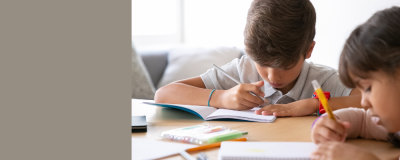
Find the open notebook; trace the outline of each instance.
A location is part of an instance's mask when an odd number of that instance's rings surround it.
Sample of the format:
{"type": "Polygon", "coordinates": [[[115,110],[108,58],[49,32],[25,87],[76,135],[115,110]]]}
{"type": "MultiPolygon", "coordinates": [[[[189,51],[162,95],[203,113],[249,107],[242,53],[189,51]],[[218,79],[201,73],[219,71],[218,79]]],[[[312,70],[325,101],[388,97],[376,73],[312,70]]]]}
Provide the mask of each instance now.
{"type": "Polygon", "coordinates": [[[309,142],[230,142],[226,141],[221,143],[221,148],[218,155],[219,160],[239,160],[237,159],[244,160],[248,159],[251,160],[267,160],[271,159],[278,160],[306,160],[310,159],[311,152],[315,150],[317,146],[313,143],[309,142]]]}
{"type": "Polygon", "coordinates": [[[204,119],[204,120],[233,119],[248,121],[259,122],[272,122],[277,118],[274,116],[255,115],[254,111],[260,109],[258,108],[253,108],[252,110],[240,111],[231,110],[225,109],[219,109],[212,107],[206,106],[184,105],[172,104],[154,103],[148,102],[144,102],[142,103],[153,105],[164,107],[180,109],[194,114],[204,119]]]}

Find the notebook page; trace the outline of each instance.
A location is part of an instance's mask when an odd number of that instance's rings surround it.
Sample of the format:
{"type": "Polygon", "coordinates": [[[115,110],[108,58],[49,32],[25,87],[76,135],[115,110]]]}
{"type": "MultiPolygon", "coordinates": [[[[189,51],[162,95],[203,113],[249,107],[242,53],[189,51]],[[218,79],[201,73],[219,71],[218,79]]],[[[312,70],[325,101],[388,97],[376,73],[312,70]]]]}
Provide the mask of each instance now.
{"type": "Polygon", "coordinates": [[[219,151],[219,160],[248,159],[254,159],[261,160],[274,159],[297,160],[308,160],[312,152],[316,149],[317,145],[311,142],[230,142],[226,141],[221,143],[221,148],[219,151]]]}
{"type": "Polygon", "coordinates": [[[240,111],[224,109],[219,109],[207,117],[206,120],[220,119],[227,118],[237,119],[250,121],[259,122],[273,122],[276,118],[276,117],[272,115],[268,116],[262,115],[257,115],[253,112],[256,110],[261,109],[259,108],[254,108],[250,110],[248,110],[240,111]]]}
{"type": "Polygon", "coordinates": [[[154,105],[162,107],[170,108],[174,108],[186,111],[194,114],[204,119],[209,115],[218,109],[215,109],[217,108],[207,106],[203,106],[189,105],[173,104],[159,103],[146,102],[142,102],[146,104],[154,105]]]}

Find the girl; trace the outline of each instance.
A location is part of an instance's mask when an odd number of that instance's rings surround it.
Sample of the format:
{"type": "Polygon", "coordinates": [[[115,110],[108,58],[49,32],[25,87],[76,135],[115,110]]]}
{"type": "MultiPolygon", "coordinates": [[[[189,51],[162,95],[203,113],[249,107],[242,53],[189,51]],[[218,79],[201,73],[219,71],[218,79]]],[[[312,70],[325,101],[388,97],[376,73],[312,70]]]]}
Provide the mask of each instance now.
{"type": "Polygon", "coordinates": [[[400,7],[393,7],[375,13],[369,20],[355,29],[351,34],[347,40],[340,57],[339,71],[340,79],[347,87],[351,88],[355,87],[362,92],[362,96],[361,105],[368,110],[352,108],[338,110],[334,112],[339,122],[334,121],[325,116],[317,119],[312,129],[312,139],[314,143],[319,144],[318,148],[311,154],[311,159],[379,159],[371,153],[360,148],[352,145],[341,143],[345,138],[354,138],[361,137],[367,139],[384,140],[389,141],[397,147],[400,147],[399,139],[400,135],[400,30],[400,7]]]}

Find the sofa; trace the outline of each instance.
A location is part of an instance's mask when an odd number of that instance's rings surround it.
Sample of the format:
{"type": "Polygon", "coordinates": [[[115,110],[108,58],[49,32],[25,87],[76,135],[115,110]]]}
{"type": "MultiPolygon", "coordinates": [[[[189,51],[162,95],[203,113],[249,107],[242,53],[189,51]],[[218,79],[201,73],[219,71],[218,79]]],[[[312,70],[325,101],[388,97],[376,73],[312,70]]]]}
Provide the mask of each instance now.
{"type": "Polygon", "coordinates": [[[174,81],[175,81],[192,77],[197,76],[205,72],[212,67],[212,64],[222,66],[236,58],[240,58],[244,53],[244,51],[233,47],[226,47],[222,46],[214,47],[204,47],[183,46],[167,49],[158,49],[136,50],[133,47],[132,56],[132,98],[137,99],[154,99],[155,91],[159,88],[174,81]]]}
{"type": "Polygon", "coordinates": [[[154,50],[138,51],[138,53],[142,59],[144,65],[150,77],[152,83],[154,87],[157,86],[158,83],[162,77],[165,70],[168,64],[168,50],[164,50],[158,49],[159,50],[154,50]]]}
{"type": "MultiPolygon", "coordinates": [[[[138,53],[142,59],[142,60],[151,79],[151,81],[154,87],[157,88],[158,84],[162,78],[166,69],[168,65],[168,57],[170,50],[166,49],[156,49],[152,50],[138,51],[138,53]]],[[[238,57],[237,55],[236,58],[240,58],[244,53],[243,49],[239,49],[240,53],[238,57]]],[[[194,62],[197,59],[193,59],[194,62]]],[[[231,61],[231,58],[230,60],[227,61],[231,61]]]]}

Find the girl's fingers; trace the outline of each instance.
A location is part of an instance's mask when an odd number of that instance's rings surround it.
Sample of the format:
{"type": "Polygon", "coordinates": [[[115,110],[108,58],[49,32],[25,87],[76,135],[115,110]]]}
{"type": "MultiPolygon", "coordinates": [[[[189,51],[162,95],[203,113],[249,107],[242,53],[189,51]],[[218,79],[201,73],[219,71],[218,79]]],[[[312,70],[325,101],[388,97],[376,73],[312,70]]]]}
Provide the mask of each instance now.
{"type": "Polygon", "coordinates": [[[318,145],[317,149],[311,154],[310,158],[314,160],[324,160],[328,159],[328,158],[327,154],[328,150],[326,143],[321,143],[323,144],[318,145]]]}
{"type": "Polygon", "coordinates": [[[321,127],[319,130],[319,134],[325,138],[332,141],[340,141],[342,140],[342,136],[339,136],[337,133],[326,127],[321,127]]]}
{"type": "Polygon", "coordinates": [[[317,134],[314,136],[315,142],[316,144],[325,143],[323,142],[327,142],[330,140],[328,139],[323,136],[319,134],[317,134]]]}
{"type": "Polygon", "coordinates": [[[328,128],[333,132],[334,132],[340,136],[341,137],[345,134],[346,130],[342,124],[330,119],[327,119],[324,124],[324,125],[328,128]]]}
{"type": "Polygon", "coordinates": [[[343,121],[338,122],[341,123],[344,128],[346,129],[350,128],[351,124],[349,122],[343,121]]]}

